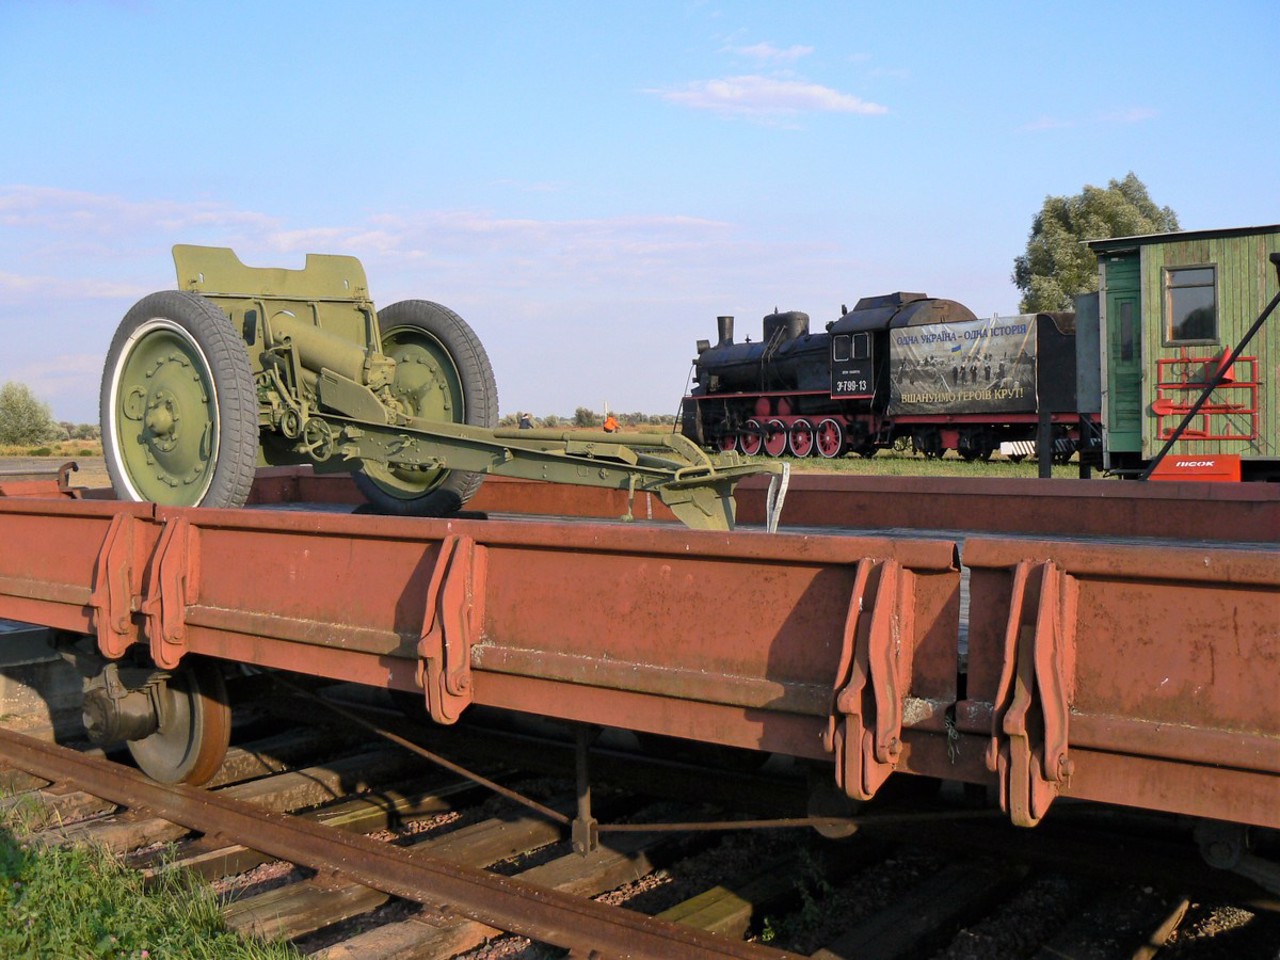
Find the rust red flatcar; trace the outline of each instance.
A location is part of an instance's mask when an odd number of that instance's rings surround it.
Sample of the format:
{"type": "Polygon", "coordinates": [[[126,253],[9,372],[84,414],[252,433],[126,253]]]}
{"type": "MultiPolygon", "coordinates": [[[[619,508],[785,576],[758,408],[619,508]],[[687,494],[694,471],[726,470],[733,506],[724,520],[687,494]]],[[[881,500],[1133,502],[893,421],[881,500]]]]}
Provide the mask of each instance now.
{"type": "MultiPolygon", "coordinates": [[[[420,692],[435,719],[448,724],[473,703],[832,762],[835,780],[852,798],[871,798],[891,774],[917,774],[994,786],[1017,823],[1037,823],[1057,797],[1075,797],[1272,827],[1280,827],[1280,718],[1268,707],[1280,698],[1280,555],[1274,545],[1011,535],[700,534],[672,526],[479,520],[410,520],[297,511],[214,510],[52,499],[0,501],[0,616],[93,636],[108,659],[140,643],[161,667],[179,667],[192,654],[420,692]],[[962,573],[969,578],[968,615],[961,609],[962,573]]],[[[1265,534],[1275,507],[1227,496],[1207,507],[1220,531],[1251,517],[1255,533],[1265,534]]],[[[1162,504],[1180,503],[1174,484],[1161,487],[1162,504]]],[[[1057,510],[1079,502],[1064,492],[1057,510]]],[[[950,509],[965,508],[961,490],[950,509]]]]}

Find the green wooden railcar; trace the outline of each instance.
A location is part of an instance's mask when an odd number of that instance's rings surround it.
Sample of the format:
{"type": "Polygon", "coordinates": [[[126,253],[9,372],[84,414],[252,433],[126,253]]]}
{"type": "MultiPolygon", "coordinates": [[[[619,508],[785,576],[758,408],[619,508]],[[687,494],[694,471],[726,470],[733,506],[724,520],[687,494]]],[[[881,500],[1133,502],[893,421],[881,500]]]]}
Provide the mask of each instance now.
{"type": "MultiPolygon", "coordinates": [[[[1088,243],[1099,258],[1100,370],[1104,465],[1116,472],[1138,471],[1157,454],[1277,291],[1277,271],[1269,256],[1280,251],[1280,225],[1172,233],[1099,240],[1088,243]]],[[[1280,479],[1280,318],[1272,318],[1249,342],[1169,453],[1179,457],[1239,455],[1243,479],[1280,479]]]]}

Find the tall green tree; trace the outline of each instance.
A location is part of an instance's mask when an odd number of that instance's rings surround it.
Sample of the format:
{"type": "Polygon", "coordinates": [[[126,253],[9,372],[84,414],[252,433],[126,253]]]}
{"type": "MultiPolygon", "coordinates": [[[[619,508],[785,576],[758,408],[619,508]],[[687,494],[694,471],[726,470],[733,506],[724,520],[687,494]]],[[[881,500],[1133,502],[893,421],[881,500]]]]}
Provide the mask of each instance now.
{"type": "Polygon", "coordinates": [[[52,416],[49,406],[36,398],[25,384],[7,381],[0,389],[0,444],[22,444],[42,442],[58,435],[59,429],[52,416]]]}
{"type": "Polygon", "coordinates": [[[1149,197],[1146,187],[1131,170],[1122,181],[1111,180],[1105,189],[1087,185],[1075,196],[1047,196],[1041,210],[1034,218],[1025,254],[1015,258],[1012,280],[1022,293],[1019,310],[1025,313],[1072,310],[1075,295],[1098,290],[1097,258],[1082,241],[1177,231],[1179,226],[1176,214],[1169,206],[1158,207],[1149,197]]]}

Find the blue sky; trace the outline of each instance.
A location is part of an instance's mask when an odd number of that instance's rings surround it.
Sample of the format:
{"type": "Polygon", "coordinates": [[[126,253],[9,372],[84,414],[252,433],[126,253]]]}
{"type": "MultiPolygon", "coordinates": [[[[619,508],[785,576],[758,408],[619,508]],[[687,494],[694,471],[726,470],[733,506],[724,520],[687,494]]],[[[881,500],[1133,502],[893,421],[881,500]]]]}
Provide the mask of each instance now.
{"type": "Polygon", "coordinates": [[[761,317],[775,307],[808,311],[815,330],[861,297],[905,289],[958,299],[980,315],[1016,313],[1018,294],[1008,277],[1043,199],[1136,172],[1158,204],[1173,206],[1186,230],[1280,221],[1273,52],[1280,31],[1270,2],[864,3],[767,2],[351,3],[0,0],[0,379],[26,382],[64,421],[95,422],[102,360],[119,319],[138,297],[175,286],[170,247],[177,242],[232,246],[250,265],[300,267],[306,252],[354,254],[363,260],[378,304],[419,297],[450,305],[476,328],[494,363],[502,412],[571,413],[577,406],[675,413],[698,338],[713,338],[717,314],[735,314],[739,336],[758,335],[761,317]]]}

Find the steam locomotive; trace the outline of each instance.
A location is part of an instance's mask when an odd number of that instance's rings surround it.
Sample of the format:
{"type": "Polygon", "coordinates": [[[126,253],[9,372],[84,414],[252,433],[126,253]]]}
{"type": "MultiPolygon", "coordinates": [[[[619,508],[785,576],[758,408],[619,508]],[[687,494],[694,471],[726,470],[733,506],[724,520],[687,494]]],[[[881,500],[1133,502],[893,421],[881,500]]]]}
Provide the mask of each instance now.
{"type": "Polygon", "coordinates": [[[705,447],[748,454],[837,457],[851,451],[870,457],[884,447],[908,445],[928,457],[940,457],[951,448],[966,460],[987,459],[999,448],[1016,460],[1032,452],[1042,418],[1049,424],[1055,460],[1067,460],[1080,444],[1081,432],[1077,401],[1075,314],[1046,313],[980,319],[961,303],[914,292],[863,298],[819,333],[809,332],[810,316],[798,311],[774,312],[764,317],[761,340],[735,343],[733,316],[718,317],[718,342],[698,341],[693,388],[682,404],[682,433],[705,447]]]}

